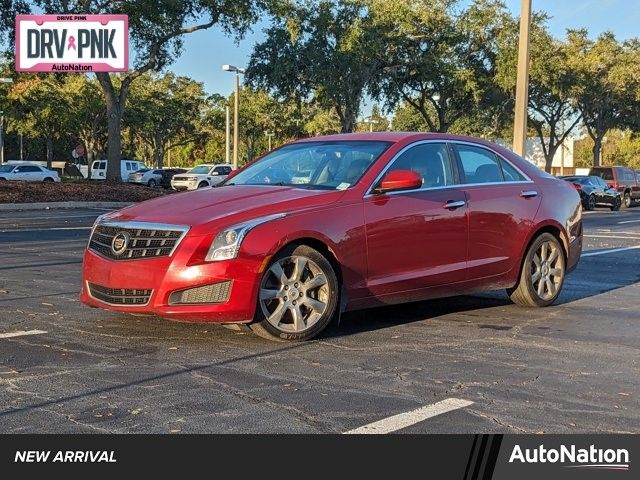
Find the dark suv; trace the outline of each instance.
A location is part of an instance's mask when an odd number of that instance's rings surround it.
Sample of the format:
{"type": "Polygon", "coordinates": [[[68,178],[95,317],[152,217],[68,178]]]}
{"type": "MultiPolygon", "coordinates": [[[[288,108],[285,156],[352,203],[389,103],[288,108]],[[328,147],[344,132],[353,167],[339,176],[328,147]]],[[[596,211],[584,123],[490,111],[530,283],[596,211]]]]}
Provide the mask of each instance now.
{"type": "Polygon", "coordinates": [[[634,171],[626,167],[616,166],[602,166],[592,168],[589,175],[594,176],[598,176],[605,180],[610,187],[615,189],[622,195],[623,201],[623,205],[627,208],[631,207],[634,203],[640,201],[640,187],[638,180],[634,171]]]}

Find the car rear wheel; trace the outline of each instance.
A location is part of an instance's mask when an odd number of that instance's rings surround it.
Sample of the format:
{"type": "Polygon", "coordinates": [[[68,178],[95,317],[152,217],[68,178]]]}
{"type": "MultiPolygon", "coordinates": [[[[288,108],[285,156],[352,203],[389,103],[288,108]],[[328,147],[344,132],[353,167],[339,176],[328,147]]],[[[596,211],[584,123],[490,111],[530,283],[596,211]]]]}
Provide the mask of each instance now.
{"type": "Polygon", "coordinates": [[[313,338],[326,328],[335,315],[338,303],[338,281],[332,265],[321,253],[310,247],[302,245],[287,248],[275,256],[263,275],[258,296],[255,322],[248,326],[258,335],[272,340],[301,341],[313,338]]]}
{"type": "Polygon", "coordinates": [[[612,205],[611,208],[612,211],[616,211],[620,210],[620,209],[622,202],[619,196],[617,196],[614,200],[612,205]]]}
{"type": "Polygon", "coordinates": [[[624,195],[623,203],[624,203],[625,208],[630,208],[632,205],[632,201],[631,196],[629,192],[626,192],[624,195]]]}
{"type": "Polygon", "coordinates": [[[585,208],[586,210],[591,211],[595,209],[596,205],[596,200],[595,195],[591,194],[588,199],[585,208]]]}
{"type": "Polygon", "coordinates": [[[528,307],[543,307],[551,305],[558,297],[563,285],[566,271],[564,254],[559,241],[552,235],[548,233],[542,233],[531,245],[524,259],[518,284],[513,288],[508,290],[508,294],[513,302],[518,305],[528,307]]]}

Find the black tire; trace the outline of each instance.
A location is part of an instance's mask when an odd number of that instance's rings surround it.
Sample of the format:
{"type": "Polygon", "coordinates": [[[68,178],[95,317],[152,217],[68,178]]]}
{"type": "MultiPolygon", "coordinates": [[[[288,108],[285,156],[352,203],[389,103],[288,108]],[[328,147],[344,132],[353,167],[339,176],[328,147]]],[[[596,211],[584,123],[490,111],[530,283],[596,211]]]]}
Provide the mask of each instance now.
{"type": "Polygon", "coordinates": [[[611,208],[611,211],[619,211],[621,207],[622,202],[620,197],[618,196],[614,199],[613,204],[610,208],[611,208]]]}
{"type": "Polygon", "coordinates": [[[155,179],[150,179],[147,184],[147,186],[151,188],[155,188],[157,185],[157,183],[155,179]]]}
{"type": "Polygon", "coordinates": [[[256,303],[256,314],[253,322],[249,326],[254,333],[266,339],[280,341],[305,341],[317,336],[329,325],[336,315],[339,303],[339,286],[336,274],[331,264],[320,252],[306,245],[293,245],[284,249],[274,256],[262,277],[256,303]],[[272,271],[278,263],[286,279],[283,283],[272,271]],[[307,306],[308,300],[325,307],[320,313],[307,306]],[[304,328],[296,330],[296,322],[294,318],[294,309],[302,316],[300,321],[304,328]],[[278,291],[278,296],[270,299],[262,299],[262,291],[271,292],[278,291]],[[323,282],[321,286],[303,290],[303,286],[317,280],[323,282]],[[307,261],[297,275],[299,258],[307,261]],[[291,271],[286,267],[291,263],[291,271]],[[284,312],[277,316],[276,311],[284,312]],[[297,307],[293,306],[299,298],[297,307]],[[288,298],[292,291],[294,296],[288,298]],[[269,318],[265,313],[270,313],[269,318]],[[298,283],[294,283],[298,277],[298,283]]]}
{"type": "Polygon", "coordinates": [[[591,194],[588,198],[585,206],[585,210],[589,211],[593,211],[595,209],[596,205],[596,199],[595,195],[591,194]]]}
{"type": "Polygon", "coordinates": [[[199,189],[208,187],[210,185],[207,182],[203,181],[199,183],[197,187],[199,189]]]}
{"type": "Polygon", "coordinates": [[[515,287],[506,290],[512,301],[516,304],[525,307],[544,307],[553,304],[560,294],[566,275],[566,261],[563,249],[559,241],[552,235],[544,232],[533,241],[524,257],[519,280],[515,287]],[[545,243],[547,246],[547,253],[552,245],[553,249],[546,257],[555,259],[544,267],[545,262],[541,262],[543,256],[539,253],[545,243]],[[545,282],[542,287],[542,296],[540,292],[540,286],[546,277],[555,290],[549,289],[549,284],[545,282]],[[552,275],[553,271],[558,269],[562,270],[559,275],[552,275]],[[537,282],[533,279],[537,272],[539,280],[537,282]],[[538,257],[537,263],[534,259],[538,257]],[[554,276],[553,280],[549,275],[554,276]],[[535,266],[541,264],[539,268],[535,266]],[[537,271],[533,272],[535,267],[537,271]]]}
{"type": "Polygon", "coordinates": [[[623,203],[625,208],[629,208],[631,207],[633,202],[632,201],[631,196],[629,192],[625,192],[624,195],[623,199],[623,203]]]}
{"type": "Polygon", "coordinates": [[[47,177],[43,179],[43,182],[54,182],[53,178],[49,177],[47,177]]]}
{"type": "Polygon", "coordinates": [[[0,177],[0,181],[7,181],[7,179],[3,177],[0,177]]]}

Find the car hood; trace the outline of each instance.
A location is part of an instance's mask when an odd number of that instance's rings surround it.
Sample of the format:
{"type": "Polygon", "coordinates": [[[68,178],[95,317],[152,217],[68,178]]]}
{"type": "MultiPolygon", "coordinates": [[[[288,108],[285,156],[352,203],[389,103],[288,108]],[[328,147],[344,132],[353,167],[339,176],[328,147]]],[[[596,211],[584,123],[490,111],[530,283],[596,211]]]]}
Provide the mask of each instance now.
{"type": "Polygon", "coordinates": [[[213,224],[228,225],[275,213],[291,213],[312,208],[318,208],[335,202],[345,193],[341,191],[314,190],[285,186],[256,186],[235,185],[215,188],[209,188],[183,193],[171,194],[137,204],[109,214],[102,218],[106,220],[148,222],[156,223],[190,225],[192,234],[209,233],[213,224]]]}

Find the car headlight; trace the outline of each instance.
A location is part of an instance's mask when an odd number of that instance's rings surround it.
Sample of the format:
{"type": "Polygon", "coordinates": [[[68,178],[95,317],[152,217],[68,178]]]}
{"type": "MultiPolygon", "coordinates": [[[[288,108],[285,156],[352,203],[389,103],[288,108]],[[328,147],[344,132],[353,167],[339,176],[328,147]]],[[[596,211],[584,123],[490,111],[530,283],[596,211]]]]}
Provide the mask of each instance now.
{"type": "Polygon", "coordinates": [[[204,261],[220,261],[233,259],[237,257],[240,247],[245,236],[250,230],[258,225],[286,216],[284,213],[280,213],[262,217],[246,222],[229,227],[219,232],[214,239],[204,261]]]}

